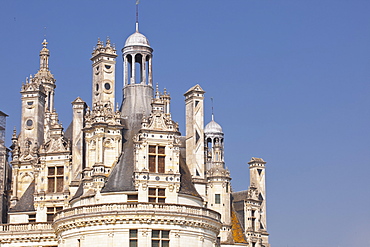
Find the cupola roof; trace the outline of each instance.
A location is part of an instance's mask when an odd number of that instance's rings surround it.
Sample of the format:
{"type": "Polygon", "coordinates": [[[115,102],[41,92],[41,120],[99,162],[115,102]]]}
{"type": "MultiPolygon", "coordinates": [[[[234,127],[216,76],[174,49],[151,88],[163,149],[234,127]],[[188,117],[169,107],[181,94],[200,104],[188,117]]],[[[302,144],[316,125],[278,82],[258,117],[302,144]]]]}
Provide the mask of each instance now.
{"type": "Polygon", "coordinates": [[[212,134],[217,133],[222,133],[223,135],[223,131],[222,128],[218,123],[214,121],[214,119],[212,119],[212,121],[207,124],[204,130],[204,133],[207,134],[214,133],[212,134]]]}
{"type": "Polygon", "coordinates": [[[130,46],[143,46],[150,47],[150,44],[148,39],[142,34],[138,31],[138,23],[136,26],[136,32],[129,36],[127,39],[125,43],[125,47],[130,46]]]}

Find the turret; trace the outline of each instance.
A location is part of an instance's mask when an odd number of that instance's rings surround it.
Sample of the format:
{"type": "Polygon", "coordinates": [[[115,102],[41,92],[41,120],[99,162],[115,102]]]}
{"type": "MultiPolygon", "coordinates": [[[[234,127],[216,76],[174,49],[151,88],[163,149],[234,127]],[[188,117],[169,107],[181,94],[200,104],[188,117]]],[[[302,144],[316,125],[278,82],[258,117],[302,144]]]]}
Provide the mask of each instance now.
{"type": "Polygon", "coordinates": [[[207,203],[208,207],[220,213],[221,215],[221,220],[223,225],[220,231],[219,237],[222,244],[232,244],[231,219],[231,196],[230,179],[231,181],[230,172],[225,168],[224,157],[224,134],[220,125],[214,121],[214,116],[212,113],[212,120],[208,123],[204,129],[205,145],[207,185],[207,203]]]}

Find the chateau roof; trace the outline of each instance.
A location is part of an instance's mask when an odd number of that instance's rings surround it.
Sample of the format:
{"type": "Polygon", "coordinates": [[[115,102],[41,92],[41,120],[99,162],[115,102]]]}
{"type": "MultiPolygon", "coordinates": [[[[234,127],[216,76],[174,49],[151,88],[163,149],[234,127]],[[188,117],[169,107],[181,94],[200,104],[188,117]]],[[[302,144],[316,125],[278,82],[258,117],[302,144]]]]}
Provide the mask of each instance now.
{"type": "Polygon", "coordinates": [[[247,243],[244,233],[244,230],[241,224],[237,214],[233,208],[231,211],[231,217],[232,235],[234,243],[247,243]]]}
{"type": "Polygon", "coordinates": [[[134,162],[134,138],[135,134],[140,130],[141,124],[142,116],[137,116],[136,118],[134,117],[128,120],[124,120],[124,126],[127,126],[128,129],[124,129],[124,139],[126,140],[123,145],[122,153],[117,163],[112,170],[104,186],[101,191],[102,193],[107,192],[132,191],[136,190],[133,182],[134,162]]]}
{"type": "Polygon", "coordinates": [[[35,185],[35,181],[33,180],[29,186],[20,199],[14,207],[10,209],[10,212],[24,212],[35,211],[34,204],[34,197],[35,185]]]}
{"type": "Polygon", "coordinates": [[[195,188],[193,183],[192,182],[192,177],[187,165],[185,161],[185,159],[180,153],[180,158],[179,156],[180,162],[179,162],[181,178],[179,194],[185,194],[190,195],[201,198],[201,197],[195,188]]]}

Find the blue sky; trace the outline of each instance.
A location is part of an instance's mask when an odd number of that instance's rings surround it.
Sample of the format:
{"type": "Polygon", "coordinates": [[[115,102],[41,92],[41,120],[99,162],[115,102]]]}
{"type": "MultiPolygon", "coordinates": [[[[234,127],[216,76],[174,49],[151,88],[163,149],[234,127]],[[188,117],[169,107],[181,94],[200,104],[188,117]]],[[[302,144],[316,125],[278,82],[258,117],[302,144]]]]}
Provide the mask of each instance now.
{"type": "MultiPolygon", "coordinates": [[[[370,246],[370,203],[368,175],[370,171],[370,82],[370,1],[349,0],[233,0],[140,0],[140,31],[147,36],[154,50],[153,70],[154,82],[171,93],[173,119],[179,122],[184,135],[184,93],[198,82],[206,92],[206,123],[211,119],[211,96],[214,100],[215,119],[225,131],[226,163],[231,172],[234,191],[247,189],[249,176],[247,164],[251,157],[261,157],[267,161],[268,228],[272,247],[315,247],[370,246]]],[[[0,109],[9,115],[8,122],[7,141],[9,145],[13,126],[20,126],[20,87],[26,77],[37,72],[39,64],[38,55],[45,32],[51,53],[50,68],[57,81],[55,107],[66,129],[71,121],[71,103],[78,95],[91,105],[91,52],[99,36],[103,41],[108,35],[120,54],[125,40],[135,29],[135,0],[99,0],[59,1],[34,0],[29,1],[2,1],[0,11],[0,84],[0,109]]],[[[122,77],[122,60],[117,59],[116,100],[121,101],[122,77]]]]}

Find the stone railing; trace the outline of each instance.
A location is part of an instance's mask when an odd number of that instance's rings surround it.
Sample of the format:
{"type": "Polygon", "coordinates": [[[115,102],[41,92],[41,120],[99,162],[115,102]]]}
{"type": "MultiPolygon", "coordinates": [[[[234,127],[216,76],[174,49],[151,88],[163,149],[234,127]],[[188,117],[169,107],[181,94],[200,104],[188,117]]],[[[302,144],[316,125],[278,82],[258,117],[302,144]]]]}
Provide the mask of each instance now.
{"type": "Polygon", "coordinates": [[[38,231],[53,231],[53,229],[51,225],[51,223],[17,223],[13,224],[1,224],[0,227],[0,232],[19,232],[38,231]]]}
{"type": "Polygon", "coordinates": [[[64,218],[74,216],[82,215],[100,213],[121,212],[125,214],[139,214],[143,213],[164,214],[185,214],[189,216],[191,215],[199,217],[204,217],[219,221],[221,217],[219,213],[209,209],[205,208],[198,207],[185,205],[171,204],[163,204],[141,203],[110,203],[108,204],[102,204],[81,206],[64,210],[57,213],[54,218],[54,221],[64,218]]]}

